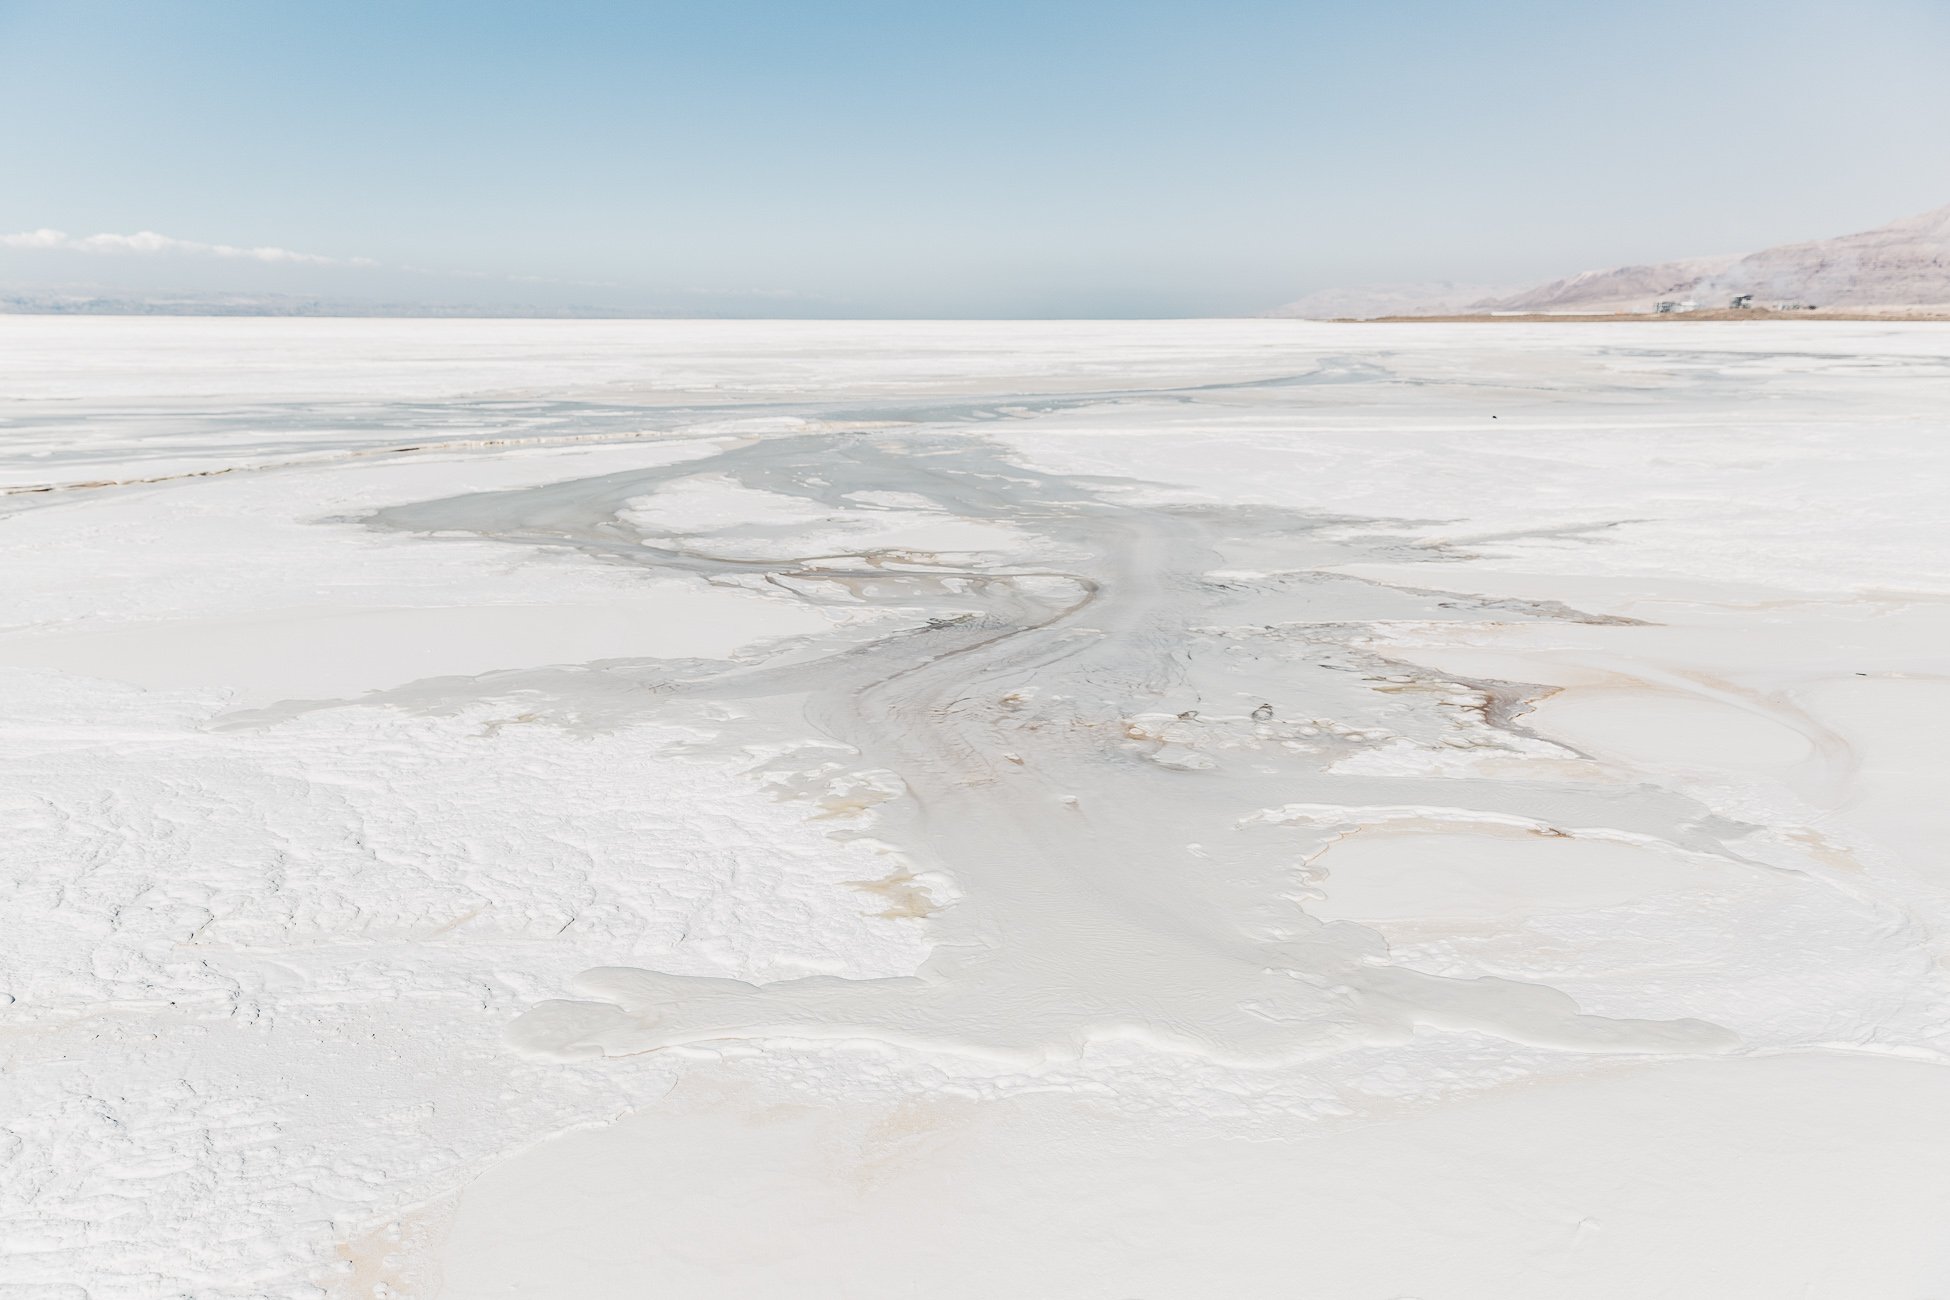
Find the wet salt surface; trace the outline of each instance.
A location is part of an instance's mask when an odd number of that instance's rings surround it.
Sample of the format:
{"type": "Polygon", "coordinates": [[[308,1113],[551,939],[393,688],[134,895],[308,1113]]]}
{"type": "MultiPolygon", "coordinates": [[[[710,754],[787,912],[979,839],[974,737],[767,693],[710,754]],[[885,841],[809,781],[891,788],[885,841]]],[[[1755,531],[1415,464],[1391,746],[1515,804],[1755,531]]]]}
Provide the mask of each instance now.
{"type": "Polygon", "coordinates": [[[0,322],[41,360],[6,409],[4,469],[12,544],[0,752],[18,808],[7,856],[8,1179],[0,1185],[0,1281],[118,1296],[337,1295],[809,1295],[1242,1295],[1621,1295],[1897,1294],[1940,1279],[1931,1215],[1950,1191],[1944,1154],[1911,1138],[1939,1095],[1946,992],[1935,732],[1949,558],[1934,522],[1950,335],[1928,326],[1340,329],[1278,322],[910,327],[680,324],[0,322]],[[1403,1249],[1429,1236],[1479,1242],[1475,1253],[1403,1249]]]}
{"type": "MultiPolygon", "coordinates": [[[[1734,1036],[1705,1023],[1584,1018],[1549,988],[1422,977],[1380,961],[1369,933],[1262,910],[1289,865],[1290,843],[1235,834],[1237,818],[1279,793],[1379,803],[1395,783],[1334,777],[1327,769],[1336,745],[1313,747],[1295,726],[1249,716],[1265,697],[1344,703],[1360,740],[1428,722],[1395,713],[1375,691],[1339,687],[1336,653],[1280,634],[1279,627],[1362,624],[1368,612],[1360,590],[1316,593],[1302,576],[1211,582],[1221,543],[1235,531],[1286,532],[1293,562],[1345,557],[1353,547],[1314,542],[1312,520],[1276,512],[1121,505],[1087,483],[1024,471],[961,435],[776,437],[676,467],[390,509],[374,517],[379,527],[581,547],[590,555],[728,582],[759,578],[807,602],[933,610],[923,628],[788,667],[651,677],[658,695],[739,705],[798,696],[810,727],[901,779],[907,797],[880,808],[875,834],[954,881],[967,897],[930,925],[933,953],[916,978],[879,984],[814,977],[761,987],[619,968],[585,972],[576,985],[589,999],[543,1004],[513,1027],[517,1047],[569,1058],[765,1036],[878,1040],[1032,1067],[1116,1039],[1243,1064],[1286,1062],[1354,1041],[1401,1039],[1420,1024],[1473,1029],[1530,1044],[1626,1051],[1732,1047],[1734,1036]],[[718,528],[708,540],[642,533],[657,517],[639,505],[663,482],[703,476],[838,511],[859,492],[903,491],[924,497],[940,512],[1038,534],[1033,569],[870,544],[855,555],[795,547],[787,506],[755,510],[759,523],[718,528]],[[1227,609],[1242,591],[1256,598],[1257,628],[1229,626],[1227,609]],[[726,557],[763,537],[768,558],[726,557]],[[1223,845],[1216,868],[1187,846],[1223,845]]],[[[580,682],[524,685],[577,709],[580,682]]],[[[1573,811],[1579,796],[1522,788],[1520,797],[1573,811]]]]}

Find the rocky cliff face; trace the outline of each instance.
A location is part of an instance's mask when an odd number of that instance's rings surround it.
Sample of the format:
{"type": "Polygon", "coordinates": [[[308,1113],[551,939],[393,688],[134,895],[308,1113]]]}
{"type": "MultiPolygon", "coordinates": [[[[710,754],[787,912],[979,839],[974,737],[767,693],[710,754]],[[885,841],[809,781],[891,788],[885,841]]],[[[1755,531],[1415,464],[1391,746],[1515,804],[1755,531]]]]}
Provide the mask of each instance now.
{"type": "Polygon", "coordinates": [[[1779,246],[1744,257],[1720,273],[1703,278],[1697,286],[1702,300],[1751,293],[1758,303],[1781,301],[1829,307],[1885,308],[1892,307],[1939,307],[1950,304],[1950,205],[1865,232],[1825,240],[1779,246]]]}
{"type": "Polygon", "coordinates": [[[1453,292],[1415,294],[1411,285],[1372,291],[1323,290],[1267,314],[1312,317],[1399,314],[1445,314],[1459,311],[1562,312],[1566,313],[1649,311],[1661,300],[1693,300],[1703,307],[1724,307],[1737,295],[1752,295],[1756,306],[1792,305],[1865,310],[1950,309],[1950,205],[1863,232],[1822,240],[1776,246],[1745,256],[1708,257],[1583,272],[1515,293],[1487,294],[1464,302],[1453,292]]]}
{"type": "Polygon", "coordinates": [[[1659,299],[1688,298],[1704,279],[1723,272],[1737,260],[1733,257],[1691,259],[1583,272],[1504,297],[1488,298],[1471,305],[1474,310],[1507,311],[1608,311],[1649,310],[1659,299]]]}

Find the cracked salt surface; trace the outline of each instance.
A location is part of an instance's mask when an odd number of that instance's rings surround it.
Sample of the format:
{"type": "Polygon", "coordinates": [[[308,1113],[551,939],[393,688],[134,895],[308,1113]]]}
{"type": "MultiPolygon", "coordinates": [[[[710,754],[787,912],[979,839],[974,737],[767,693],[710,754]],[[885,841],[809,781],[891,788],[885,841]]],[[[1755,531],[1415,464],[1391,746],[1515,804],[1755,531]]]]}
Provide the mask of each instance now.
{"type": "Polygon", "coordinates": [[[955,326],[0,320],[20,344],[0,459],[12,495],[0,670],[7,804],[0,1287],[61,1296],[1137,1296],[1925,1295],[1950,1279],[1937,1228],[1950,1204],[1942,883],[1941,638],[1950,567],[1934,513],[1949,336],[1928,326],[1655,327],[1367,330],[1280,322],[955,326]]]}

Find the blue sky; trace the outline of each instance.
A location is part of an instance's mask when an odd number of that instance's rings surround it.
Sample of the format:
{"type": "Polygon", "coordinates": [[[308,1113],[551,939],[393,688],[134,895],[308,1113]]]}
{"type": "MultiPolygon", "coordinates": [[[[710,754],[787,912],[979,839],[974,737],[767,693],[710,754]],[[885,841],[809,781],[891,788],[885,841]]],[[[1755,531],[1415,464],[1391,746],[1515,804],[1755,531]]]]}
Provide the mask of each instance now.
{"type": "Polygon", "coordinates": [[[1616,3],[1007,2],[597,3],[0,0],[0,237],[60,231],[0,246],[0,289],[74,284],[138,290],[269,290],[419,301],[578,303],[762,315],[1064,316],[1225,314],[1253,311],[1322,286],[1430,278],[1514,283],[1618,262],[1730,251],[1861,228],[1950,201],[1950,5],[1938,0],[1616,3]],[[146,248],[92,236],[166,235],[146,248]],[[284,249],[331,261],[292,261],[252,249],[284,249]]]}

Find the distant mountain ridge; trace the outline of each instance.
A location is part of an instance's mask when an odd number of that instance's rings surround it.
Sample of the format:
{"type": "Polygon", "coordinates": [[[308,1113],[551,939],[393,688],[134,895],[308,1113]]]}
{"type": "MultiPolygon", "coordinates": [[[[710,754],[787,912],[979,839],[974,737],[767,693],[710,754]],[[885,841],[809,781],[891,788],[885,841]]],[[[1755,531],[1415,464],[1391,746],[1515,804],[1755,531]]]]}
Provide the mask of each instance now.
{"type": "Polygon", "coordinates": [[[1739,260],[1735,255],[1689,259],[1645,265],[1635,265],[1579,273],[1514,294],[1488,298],[1469,305],[1476,310],[1503,311],[1538,311],[1651,310],[1656,301],[1690,297],[1693,287],[1725,271],[1739,260]]]}
{"type": "Polygon", "coordinates": [[[1517,292],[1489,292],[1466,302],[1438,290],[1416,294],[1413,286],[1383,286],[1376,290],[1322,290],[1265,314],[1270,316],[1320,318],[1510,312],[1577,313],[1650,312],[1662,301],[1718,308],[1750,294],[1756,307],[1808,306],[1867,311],[1950,310],[1950,205],[1866,231],[1823,240],[1780,245],[1744,256],[1707,257],[1583,272],[1517,292]]]}

